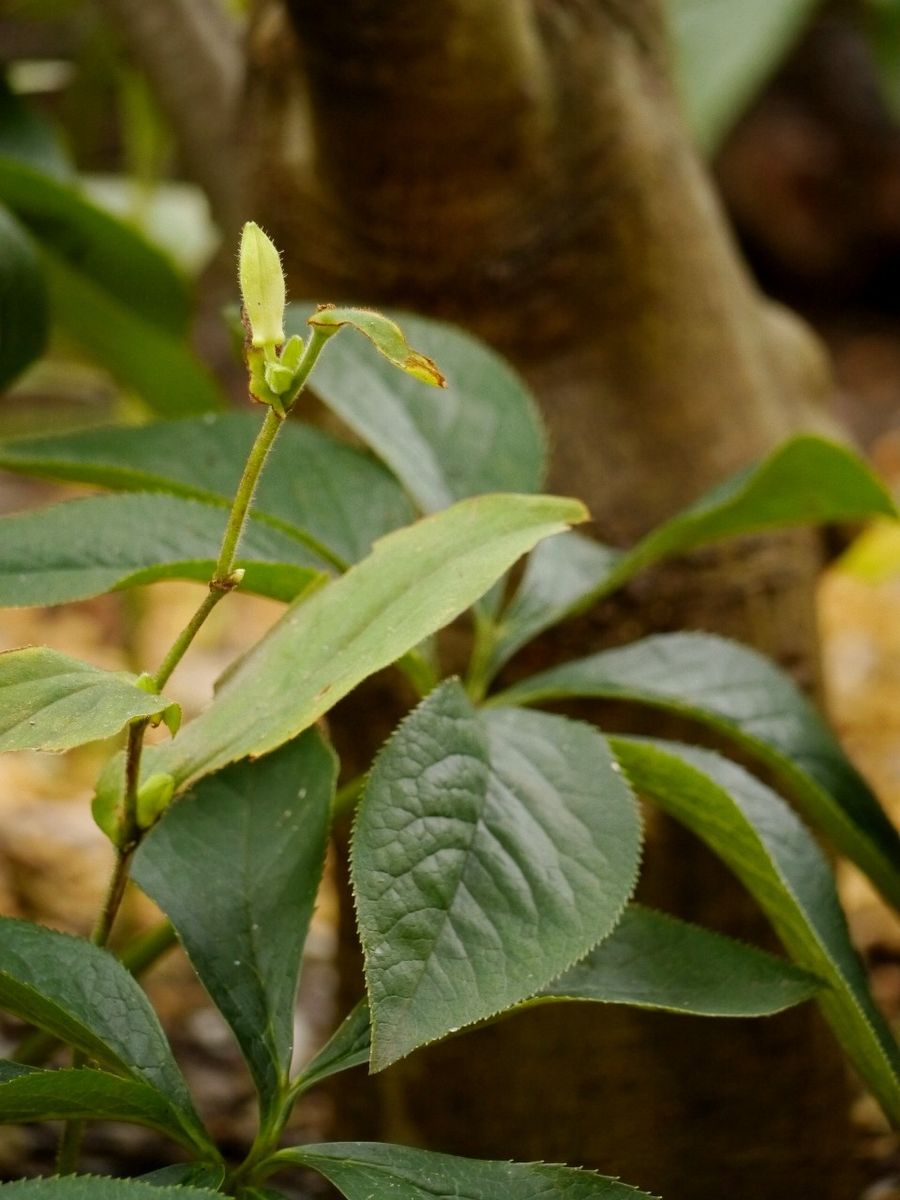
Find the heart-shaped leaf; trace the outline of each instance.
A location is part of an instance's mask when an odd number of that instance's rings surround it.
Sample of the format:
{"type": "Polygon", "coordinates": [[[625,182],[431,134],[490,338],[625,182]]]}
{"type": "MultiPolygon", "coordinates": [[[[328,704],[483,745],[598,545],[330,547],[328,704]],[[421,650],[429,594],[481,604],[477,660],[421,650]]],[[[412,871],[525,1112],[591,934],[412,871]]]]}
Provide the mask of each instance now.
{"type": "Polygon", "coordinates": [[[637,807],[601,735],[588,726],[544,714],[507,710],[480,713],[453,679],[434,691],[401,725],[373,765],[360,807],[352,844],[352,873],[373,1023],[372,1066],[378,1071],[417,1047],[511,1007],[542,988],[612,931],[636,882],[641,840],[637,807]]]}

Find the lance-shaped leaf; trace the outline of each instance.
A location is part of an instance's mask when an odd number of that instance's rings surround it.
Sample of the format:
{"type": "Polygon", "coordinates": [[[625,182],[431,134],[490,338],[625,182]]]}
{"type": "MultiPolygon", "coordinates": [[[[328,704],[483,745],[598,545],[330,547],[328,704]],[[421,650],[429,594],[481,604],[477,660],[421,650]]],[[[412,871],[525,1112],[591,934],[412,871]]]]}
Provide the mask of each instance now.
{"type": "Polygon", "coordinates": [[[203,780],[174,805],[141,844],[133,868],[134,879],[171,919],[203,984],[235,1033],[266,1106],[276,1102],[287,1081],[293,1044],[294,1005],[302,953],[323,868],[336,771],[336,758],[315,730],[257,762],[241,762],[203,780]]]}
{"type": "Polygon", "coordinates": [[[59,933],[28,922],[0,917],[0,1007],[51,1034],[107,1066],[158,1090],[169,1100],[187,1132],[198,1145],[203,1144],[206,1136],[194,1111],[185,1083],[157,1018],[143,990],[121,963],[106,951],[83,939],[59,933]]]}
{"type": "Polygon", "coordinates": [[[490,674],[495,673],[518,649],[547,628],[586,609],[618,589],[640,571],[660,561],[730,537],[793,525],[862,519],[877,515],[897,516],[893,500],[862,460],[845,448],[818,437],[804,436],[791,440],[756,467],[736,475],[648,535],[629,551],[619,551],[602,545],[586,546],[586,539],[567,536],[558,544],[540,547],[527,566],[521,586],[500,619],[490,660],[490,674]]]}
{"type": "MultiPolygon", "coordinates": [[[[120,1121],[152,1128],[192,1150],[197,1150],[197,1141],[184,1126],[177,1112],[162,1093],[145,1083],[90,1069],[33,1070],[16,1078],[0,1083],[0,1123],[6,1124],[53,1120],[91,1120],[120,1121]]],[[[199,1148],[207,1148],[203,1138],[199,1148]]]]}
{"type": "Polygon", "coordinates": [[[0,1190],[5,1192],[4,1200],[217,1200],[221,1200],[221,1192],[207,1189],[183,1186],[158,1188],[151,1184],[135,1180],[121,1179],[93,1176],[65,1176],[67,1177],[20,1180],[0,1185],[0,1190]]]}
{"type": "Polygon", "coordinates": [[[534,994],[593,947],[613,929],[636,882],[641,838],[637,806],[601,735],[591,727],[549,715],[511,710],[480,713],[453,679],[434,691],[402,724],[374,763],[360,807],[352,844],[352,874],[373,1024],[372,1066],[378,1071],[417,1047],[504,1010],[534,994]]]}
{"type": "Polygon", "coordinates": [[[331,305],[319,306],[308,320],[308,324],[321,331],[332,332],[343,327],[351,327],[368,339],[382,357],[395,368],[418,380],[431,386],[446,387],[446,381],[435,362],[410,346],[403,331],[394,321],[377,311],[357,308],[339,308],[331,305]]]}
{"type": "Polygon", "coordinates": [[[0,387],[4,387],[40,356],[46,343],[48,323],[48,302],[40,257],[28,235],[5,208],[0,207],[0,387]]]}
{"type": "Polygon", "coordinates": [[[768,77],[775,72],[785,54],[821,0],[755,0],[751,7],[741,0],[670,0],[677,69],[689,121],[701,148],[710,154],[716,150],[731,127],[768,77]]]}
{"type": "Polygon", "coordinates": [[[295,1082],[295,1088],[298,1093],[304,1092],[328,1077],[368,1062],[370,1051],[370,1021],[368,1001],[363,998],[352,1010],[323,1047],[303,1069],[295,1082]]]}
{"type": "MultiPolygon", "coordinates": [[[[289,611],[223,681],[210,708],[186,726],[169,746],[153,748],[144,758],[147,774],[170,773],[179,786],[246,756],[266,753],[301,733],[365,678],[396,661],[465,610],[538,540],[584,518],[585,510],[579,502],[555,497],[498,495],[469,499],[380,540],[369,557],[289,611]]],[[[101,780],[101,792],[119,789],[121,769],[113,764],[101,780]]]]}
{"type": "Polygon", "coordinates": [[[711,752],[674,743],[611,737],[614,751],[634,785],[702,839],[732,869],[759,902],[794,961],[830,985],[816,997],[846,1053],[893,1123],[900,1121],[900,1054],[891,1032],[872,1001],[862,966],[852,947],[844,917],[837,900],[832,873],[816,843],[785,802],[739,766],[711,752]]]}
{"type": "MultiPolygon", "coordinates": [[[[206,583],[212,576],[228,517],[226,508],[163,494],[88,497],[0,519],[0,605],[57,604],[174,577],[206,583]]],[[[236,564],[245,571],[241,589],[287,602],[325,581],[328,564],[313,555],[301,541],[251,517],[240,542],[236,564]]]]}
{"type": "Polygon", "coordinates": [[[34,164],[0,154],[0,201],[6,204],[37,240],[113,300],[131,310],[150,325],[177,335],[186,332],[189,313],[187,286],[168,258],[126,223],[116,219],[87,199],[75,183],[36,168],[34,164]]]}
{"type": "MultiPolygon", "coordinates": [[[[415,379],[401,374],[361,338],[336,337],[317,364],[311,383],[314,392],[391,467],[423,512],[434,512],[468,496],[497,491],[534,492],[542,486],[546,453],[545,438],[536,405],[521,379],[502,359],[482,343],[456,328],[406,314],[396,314],[411,341],[438,362],[447,379],[447,390],[437,396],[415,379]]],[[[288,329],[302,330],[301,306],[289,306],[288,329]]]]}
{"type": "Polygon", "coordinates": [[[273,1162],[309,1166],[328,1178],[348,1200],[436,1200],[443,1197],[470,1197],[479,1200],[642,1200],[649,1200],[648,1195],[622,1183],[585,1170],[535,1163],[525,1164],[467,1159],[423,1150],[380,1143],[329,1143],[285,1149],[274,1156],[273,1162]]]}
{"type": "Polygon", "coordinates": [[[174,707],[165,697],[149,694],[137,686],[137,677],[126,672],[107,671],[43,647],[27,647],[0,653],[0,752],[29,749],[58,752],[114,735],[133,719],[163,717],[174,707]]]}
{"type": "Polygon", "coordinates": [[[687,716],[715,730],[764,761],[794,794],[812,823],[874,880],[888,900],[900,907],[900,836],[815,710],[790,679],[761,654],[724,638],[701,634],[675,634],[650,637],[625,648],[603,652],[556,667],[526,679],[496,699],[501,704],[530,704],[575,697],[632,701],[687,716]]]}
{"type": "Polygon", "coordinates": [[[812,998],[823,986],[820,979],[768,953],[689,923],[632,903],[608,938],[566,973],[545,988],[530,1004],[564,1001],[584,1001],[626,1005],[700,1016],[745,1018],[771,1015],[812,998]]]}
{"type": "Polygon", "coordinates": [[[170,1165],[139,1177],[140,1182],[159,1188],[184,1187],[205,1188],[218,1192],[225,1179],[226,1170],[224,1164],[192,1163],[188,1162],[170,1165]]]}
{"type": "MultiPolygon", "coordinates": [[[[0,447],[0,466],[25,474],[98,485],[121,491],[167,491],[179,496],[230,504],[261,420],[253,413],[227,413],[134,427],[109,427],[56,437],[16,440],[0,447]]],[[[413,520],[413,507],[393,476],[376,459],[313,428],[292,420],[284,425],[268,459],[254,499],[254,515],[309,541],[310,549],[322,548],[340,563],[356,561],[368,553],[374,539],[413,520]]]]}
{"type": "MultiPolygon", "coordinates": [[[[186,340],[151,320],[83,274],[62,257],[44,248],[42,258],[48,286],[52,319],[97,362],[110,372],[122,385],[137,392],[153,412],[170,417],[191,415],[223,407],[225,402],[218,384],[209,370],[193,353],[186,340]]],[[[137,294],[140,289],[133,272],[129,271],[127,276],[137,294]]]]}

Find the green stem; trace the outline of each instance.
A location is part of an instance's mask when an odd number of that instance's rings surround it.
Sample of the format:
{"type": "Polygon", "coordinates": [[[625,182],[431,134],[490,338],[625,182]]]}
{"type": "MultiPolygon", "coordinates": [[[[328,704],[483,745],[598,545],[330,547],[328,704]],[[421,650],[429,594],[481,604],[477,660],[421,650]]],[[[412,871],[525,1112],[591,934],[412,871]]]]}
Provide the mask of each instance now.
{"type": "Polygon", "coordinates": [[[364,773],[354,778],[337,790],[332,805],[332,819],[336,820],[354,807],[364,788],[368,774],[364,773]]]}
{"type": "Polygon", "coordinates": [[[484,699],[491,681],[491,663],[497,632],[497,624],[475,611],[475,634],[473,647],[465,682],[465,686],[471,700],[477,704],[484,699]]]}

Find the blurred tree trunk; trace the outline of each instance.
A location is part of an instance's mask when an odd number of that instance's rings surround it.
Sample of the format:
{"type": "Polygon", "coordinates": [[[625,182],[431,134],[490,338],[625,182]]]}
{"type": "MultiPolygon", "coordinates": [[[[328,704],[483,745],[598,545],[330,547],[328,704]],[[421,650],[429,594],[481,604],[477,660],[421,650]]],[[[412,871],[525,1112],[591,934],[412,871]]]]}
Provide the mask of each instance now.
{"type": "MultiPolygon", "coordinates": [[[[285,248],[294,296],[404,305],[460,322],[484,336],[519,364],[541,399],[554,441],[552,487],[587,499],[604,539],[628,543],[727,474],[762,454],[793,430],[818,424],[830,381],[817,344],[796,319],[760,298],[738,259],[706,177],[684,132],[669,79],[665,30],[658,0],[308,0],[258,0],[253,14],[243,128],[249,186],[246,207],[285,248]]],[[[676,1200],[783,1200],[790,1196],[843,1200],[852,1195],[846,1087],[838,1055],[811,1008],[755,1024],[688,1021],[619,1010],[566,1010],[524,1015],[414,1057],[382,1078],[381,1126],[356,1130],[357,1135],[414,1138],[442,1149],[481,1156],[560,1159],[594,1165],[676,1200]]],[[[694,626],[726,632],[767,650],[814,688],[818,676],[812,590],[820,555],[813,534],[746,541],[644,578],[624,599],[538,649],[540,661],[659,628],[694,626]]],[[[684,913],[754,937],[762,924],[736,886],[686,837],[660,824],[652,839],[648,896],[684,913]]]]}

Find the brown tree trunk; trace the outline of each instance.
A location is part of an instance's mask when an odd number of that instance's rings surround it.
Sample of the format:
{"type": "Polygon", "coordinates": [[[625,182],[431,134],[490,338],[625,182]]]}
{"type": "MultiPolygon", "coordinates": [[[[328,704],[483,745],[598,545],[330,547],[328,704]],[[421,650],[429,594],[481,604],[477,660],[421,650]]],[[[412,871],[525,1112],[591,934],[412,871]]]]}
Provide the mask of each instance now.
{"type": "MultiPolygon", "coordinates": [[[[244,131],[251,164],[249,209],[285,248],[294,295],[405,305],[462,322],[506,352],[525,372],[542,401],[554,443],[552,487],[587,499],[603,538],[627,543],[795,429],[819,423],[829,377],[816,343],[794,318],[760,298],[739,261],[706,177],[685,135],[670,85],[661,5],[652,0],[410,0],[257,0],[244,131]]],[[[412,1138],[446,1150],[483,1156],[562,1159],[594,1165],[677,1200],[782,1200],[789,1196],[842,1200],[852,1195],[843,1067],[812,1009],[757,1023],[692,1022],[617,1010],[566,1009],[525,1015],[413,1057],[382,1079],[382,1126],[357,1133],[412,1138]]],[[[643,579],[624,599],[538,649],[542,664],[562,650],[584,654],[605,639],[624,640],[653,628],[700,627],[725,631],[770,651],[814,686],[817,674],[812,592],[819,556],[814,535],[744,542],[643,579]]],[[[689,839],[662,825],[653,838],[647,891],[661,904],[752,936],[760,922],[735,886],[689,839]]]]}

